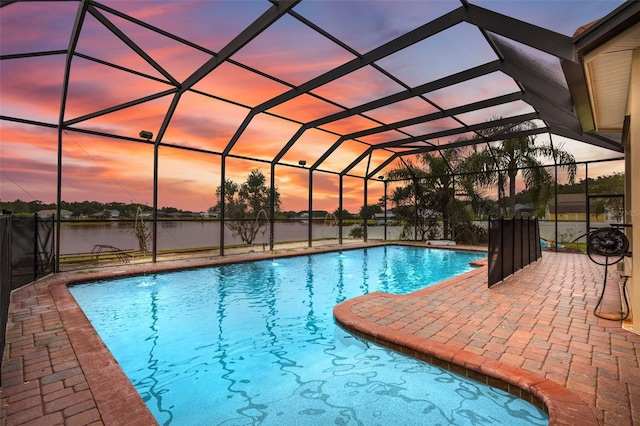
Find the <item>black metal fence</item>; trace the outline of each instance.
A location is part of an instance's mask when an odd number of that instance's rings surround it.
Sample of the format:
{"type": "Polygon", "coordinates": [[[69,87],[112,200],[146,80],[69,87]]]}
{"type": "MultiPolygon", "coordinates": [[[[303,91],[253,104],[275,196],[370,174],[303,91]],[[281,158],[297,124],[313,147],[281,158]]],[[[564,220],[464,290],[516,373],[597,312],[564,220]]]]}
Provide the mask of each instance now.
{"type": "Polygon", "coordinates": [[[53,272],[54,262],[54,217],[39,217],[35,214],[31,217],[17,217],[8,212],[3,212],[0,218],[0,320],[1,324],[0,335],[2,339],[0,343],[0,359],[5,345],[5,334],[9,308],[11,291],[21,287],[43,276],[53,272]]]}
{"type": "Polygon", "coordinates": [[[53,236],[54,224],[54,216],[42,217],[35,214],[29,217],[12,216],[11,236],[11,286],[13,290],[33,281],[53,271],[54,261],[54,240],[53,236]]]}
{"type": "Polygon", "coordinates": [[[489,219],[488,277],[488,286],[491,287],[529,264],[535,262],[543,256],[540,244],[540,238],[539,223],[537,218],[530,218],[508,219],[489,219]]]}
{"type": "Polygon", "coordinates": [[[0,360],[2,359],[5,343],[5,333],[8,317],[8,313],[10,301],[11,283],[11,230],[12,218],[10,214],[2,214],[0,217],[0,327],[0,360]]]}

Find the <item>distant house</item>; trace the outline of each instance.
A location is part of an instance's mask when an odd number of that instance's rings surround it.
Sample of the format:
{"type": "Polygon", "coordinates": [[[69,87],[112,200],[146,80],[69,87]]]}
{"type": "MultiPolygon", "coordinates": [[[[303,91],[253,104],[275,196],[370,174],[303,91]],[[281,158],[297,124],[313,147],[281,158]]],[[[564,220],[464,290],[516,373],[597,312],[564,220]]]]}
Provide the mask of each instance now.
{"type": "MultiPolygon", "coordinates": [[[[312,212],[311,219],[314,220],[324,219],[325,220],[332,218],[334,215],[326,211],[322,210],[313,210],[312,212]]],[[[302,211],[294,218],[303,221],[309,221],[309,211],[302,211]]]]}
{"type": "Polygon", "coordinates": [[[95,213],[89,216],[92,218],[95,219],[105,219],[109,217],[109,215],[107,212],[103,211],[101,212],[95,213]]]}
{"type": "Polygon", "coordinates": [[[583,194],[557,194],[557,206],[554,198],[551,198],[547,205],[547,210],[546,219],[549,220],[572,221],[586,221],[586,196],[583,194]]]}
{"type": "Polygon", "coordinates": [[[524,218],[528,217],[533,217],[534,209],[531,205],[527,204],[517,204],[515,205],[514,216],[524,218]]]}
{"type": "MultiPolygon", "coordinates": [[[[375,213],[374,215],[375,225],[383,225],[385,222],[385,213],[375,213]]],[[[386,217],[387,223],[395,219],[395,215],[393,212],[389,211],[386,213],[386,217]]]]}
{"type": "MultiPolygon", "coordinates": [[[[586,221],[587,217],[587,202],[585,194],[557,194],[557,210],[555,201],[553,198],[548,202],[547,207],[546,220],[570,221],[586,221]]],[[[591,213],[589,218],[590,222],[606,222],[606,217],[605,213],[591,213]]]]}
{"type": "MultiPolygon", "coordinates": [[[[55,211],[57,210],[42,210],[37,212],[38,216],[41,217],[48,217],[55,216],[57,212],[55,211]]],[[[63,219],[69,219],[72,217],[73,213],[69,210],[61,209],[60,212],[60,218],[63,219]]]]}
{"type": "Polygon", "coordinates": [[[101,212],[96,213],[91,215],[91,218],[96,219],[102,219],[117,218],[121,215],[120,214],[119,210],[104,210],[101,212]]]}

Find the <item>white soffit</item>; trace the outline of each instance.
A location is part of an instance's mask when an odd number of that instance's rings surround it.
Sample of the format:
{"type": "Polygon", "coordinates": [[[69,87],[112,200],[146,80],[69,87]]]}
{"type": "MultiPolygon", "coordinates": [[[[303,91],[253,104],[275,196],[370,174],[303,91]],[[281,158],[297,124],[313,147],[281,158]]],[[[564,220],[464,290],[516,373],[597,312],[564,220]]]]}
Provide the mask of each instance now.
{"type": "Polygon", "coordinates": [[[588,53],[584,59],[585,74],[587,79],[596,128],[596,132],[621,131],[626,113],[633,50],[640,46],[640,22],[601,46],[588,53]]]}

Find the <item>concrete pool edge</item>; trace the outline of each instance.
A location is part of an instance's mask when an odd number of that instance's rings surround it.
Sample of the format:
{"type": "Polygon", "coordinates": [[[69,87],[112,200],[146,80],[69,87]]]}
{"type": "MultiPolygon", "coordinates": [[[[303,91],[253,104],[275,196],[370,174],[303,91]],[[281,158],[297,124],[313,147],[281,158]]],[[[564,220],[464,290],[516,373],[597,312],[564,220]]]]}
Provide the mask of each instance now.
{"type": "Polygon", "coordinates": [[[568,389],[550,380],[522,369],[465,350],[453,348],[437,341],[401,331],[395,328],[367,320],[354,313],[355,305],[361,305],[366,309],[367,302],[376,298],[384,298],[400,300],[417,295],[424,296],[442,286],[485,272],[488,267],[482,266],[477,269],[408,295],[396,295],[378,292],[371,293],[347,300],[335,306],[333,313],[336,324],[349,333],[382,346],[453,372],[463,376],[505,391],[530,403],[548,413],[550,426],[561,425],[599,425],[598,419],[588,404],[568,389]]]}

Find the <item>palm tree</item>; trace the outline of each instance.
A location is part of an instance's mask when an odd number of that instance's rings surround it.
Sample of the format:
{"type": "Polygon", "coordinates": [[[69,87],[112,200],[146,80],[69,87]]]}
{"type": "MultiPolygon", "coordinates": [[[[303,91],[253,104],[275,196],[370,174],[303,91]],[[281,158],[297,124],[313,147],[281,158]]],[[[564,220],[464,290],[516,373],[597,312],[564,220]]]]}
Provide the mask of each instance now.
{"type": "Polygon", "coordinates": [[[546,201],[550,195],[551,184],[554,180],[541,161],[543,159],[553,160],[555,164],[566,171],[570,182],[574,181],[577,169],[574,156],[569,152],[562,149],[562,145],[555,147],[550,144],[536,144],[534,135],[520,135],[509,138],[509,133],[518,133],[534,127],[529,121],[514,127],[491,129],[491,133],[496,132],[505,133],[506,137],[499,145],[492,147],[488,145],[483,149],[478,151],[474,145],[474,152],[467,157],[463,167],[467,170],[481,171],[477,176],[476,184],[481,187],[497,185],[500,194],[504,194],[505,182],[508,181],[509,195],[509,206],[508,210],[503,196],[501,197],[503,216],[514,215],[516,199],[516,176],[521,172],[526,188],[531,196],[531,201],[535,204],[541,201],[546,201]]]}
{"type": "Polygon", "coordinates": [[[387,179],[396,180],[406,180],[410,182],[407,186],[395,188],[392,199],[396,207],[396,216],[403,216],[407,219],[414,217],[416,228],[422,239],[430,232],[434,232],[429,223],[434,221],[429,212],[437,212],[442,215],[443,225],[443,238],[450,238],[450,228],[449,224],[454,200],[454,181],[453,174],[457,172],[464,159],[460,150],[450,149],[434,153],[428,152],[418,155],[419,166],[408,160],[404,167],[390,171],[387,179]]]}

